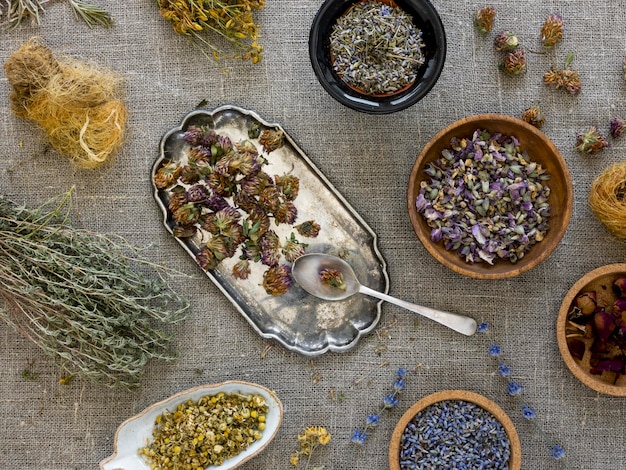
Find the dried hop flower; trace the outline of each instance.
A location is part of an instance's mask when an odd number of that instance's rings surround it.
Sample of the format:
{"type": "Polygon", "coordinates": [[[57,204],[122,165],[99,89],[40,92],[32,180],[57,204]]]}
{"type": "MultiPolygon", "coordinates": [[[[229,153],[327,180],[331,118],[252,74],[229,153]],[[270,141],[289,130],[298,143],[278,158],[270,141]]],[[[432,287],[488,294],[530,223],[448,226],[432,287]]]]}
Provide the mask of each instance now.
{"type": "Polygon", "coordinates": [[[589,155],[597,153],[609,146],[609,142],[595,126],[591,126],[587,131],[578,134],[575,147],[582,155],[589,155]]]}
{"type": "Polygon", "coordinates": [[[545,122],[545,118],[539,106],[538,105],[534,105],[524,111],[521,116],[521,119],[537,128],[541,128],[545,122]]]}
{"type": "Polygon", "coordinates": [[[614,139],[615,139],[621,136],[625,129],[625,125],[624,121],[620,118],[619,117],[615,117],[615,118],[611,120],[609,128],[610,134],[614,139]]]}
{"type": "Polygon", "coordinates": [[[476,27],[480,33],[485,34],[491,31],[493,27],[493,24],[496,13],[495,9],[492,7],[486,7],[479,10],[475,15],[474,19],[474,23],[476,27]]]}
{"type": "Polygon", "coordinates": [[[508,52],[517,49],[519,45],[519,41],[515,34],[510,31],[503,31],[494,38],[494,47],[496,51],[503,52],[508,52]]]}
{"type": "Polygon", "coordinates": [[[519,48],[507,53],[503,61],[500,66],[501,70],[510,75],[518,75],[526,71],[526,58],[525,53],[523,49],[519,48]]]}
{"type": "Polygon", "coordinates": [[[541,29],[541,39],[545,47],[550,48],[557,44],[563,37],[563,20],[561,16],[557,14],[550,14],[546,19],[541,29]]]}

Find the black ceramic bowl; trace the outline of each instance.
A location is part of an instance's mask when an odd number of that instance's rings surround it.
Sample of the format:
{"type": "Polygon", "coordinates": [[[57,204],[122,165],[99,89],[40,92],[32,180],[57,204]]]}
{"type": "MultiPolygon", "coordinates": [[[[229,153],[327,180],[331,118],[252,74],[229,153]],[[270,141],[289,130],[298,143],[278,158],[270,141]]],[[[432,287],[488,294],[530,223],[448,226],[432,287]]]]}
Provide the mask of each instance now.
{"type": "Polygon", "coordinates": [[[439,77],[444,65],[446,53],[446,40],[444,27],[436,10],[428,0],[395,0],[395,4],[411,16],[415,25],[422,31],[422,38],[425,45],[424,52],[427,61],[419,68],[416,80],[407,88],[396,94],[384,96],[374,96],[360,93],[350,88],[334,70],[330,56],[330,43],[329,38],[336,20],[354,4],[363,0],[326,0],[317,13],[312,24],[309,40],[309,52],[314,71],[321,84],[330,95],[345,106],[358,111],[373,114],[386,114],[405,109],[419,101],[433,88],[439,77]]]}

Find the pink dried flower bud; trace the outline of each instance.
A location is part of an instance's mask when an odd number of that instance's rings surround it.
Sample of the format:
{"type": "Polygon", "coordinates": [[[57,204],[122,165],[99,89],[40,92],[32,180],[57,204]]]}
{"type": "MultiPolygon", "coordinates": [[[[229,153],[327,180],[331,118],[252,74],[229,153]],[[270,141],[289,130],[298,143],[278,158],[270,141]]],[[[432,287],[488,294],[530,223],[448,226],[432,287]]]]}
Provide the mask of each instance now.
{"type": "Polygon", "coordinates": [[[523,49],[519,48],[507,53],[503,61],[500,66],[501,70],[511,75],[518,75],[526,71],[526,60],[525,53],[523,49]]]}
{"type": "Polygon", "coordinates": [[[589,155],[597,153],[609,146],[609,142],[595,126],[591,126],[587,131],[578,134],[575,147],[582,155],[589,155]]]}
{"type": "Polygon", "coordinates": [[[619,117],[615,117],[615,118],[611,120],[609,128],[610,134],[614,139],[615,139],[621,136],[624,131],[624,127],[625,127],[624,121],[620,118],[619,117]]]}
{"type": "Polygon", "coordinates": [[[578,307],[583,315],[590,315],[595,312],[597,306],[596,291],[588,291],[580,294],[576,297],[575,302],[576,307],[578,307]]]}
{"type": "Polygon", "coordinates": [[[476,14],[474,19],[474,23],[476,27],[480,33],[485,34],[491,31],[493,27],[493,24],[496,13],[495,9],[492,7],[486,7],[479,10],[476,14]]]}
{"type": "Polygon", "coordinates": [[[563,37],[563,20],[561,16],[557,14],[550,14],[546,19],[541,29],[541,39],[545,47],[550,48],[557,44],[563,37]]]}
{"type": "Polygon", "coordinates": [[[513,33],[509,31],[503,31],[494,38],[494,47],[496,51],[503,52],[512,51],[519,47],[519,41],[517,37],[513,33]]]}

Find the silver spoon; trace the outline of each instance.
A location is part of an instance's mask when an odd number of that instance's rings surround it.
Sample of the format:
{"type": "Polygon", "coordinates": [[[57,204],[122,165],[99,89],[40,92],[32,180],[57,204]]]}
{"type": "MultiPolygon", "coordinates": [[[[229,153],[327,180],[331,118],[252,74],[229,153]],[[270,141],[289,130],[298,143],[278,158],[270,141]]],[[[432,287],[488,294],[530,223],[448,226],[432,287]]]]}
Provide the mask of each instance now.
{"type": "Polygon", "coordinates": [[[417,313],[467,336],[474,335],[478,326],[475,320],[466,316],[437,310],[407,302],[369,288],[360,284],[351,266],[341,258],[325,254],[315,253],[310,253],[297,258],[292,265],[292,275],[296,282],[308,293],[324,300],[336,301],[345,299],[359,292],[391,303],[417,313]],[[325,269],[335,269],[341,273],[345,285],[345,289],[331,286],[323,282],[319,273],[325,269]]]}

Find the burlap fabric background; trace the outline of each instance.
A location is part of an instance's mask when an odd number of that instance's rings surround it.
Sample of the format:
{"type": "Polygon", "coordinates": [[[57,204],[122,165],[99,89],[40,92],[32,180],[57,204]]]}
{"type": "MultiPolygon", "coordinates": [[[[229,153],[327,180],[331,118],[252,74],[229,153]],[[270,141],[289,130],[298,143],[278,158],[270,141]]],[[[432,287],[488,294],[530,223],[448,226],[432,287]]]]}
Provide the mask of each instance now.
{"type": "MultiPolygon", "coordinates": [[[[265,56],[259,65],[229,61],[230,74],[221,73],[161,18],[154,0],[99,1],[116,19],[113,29],[91,28],[75,20],[66,2],[47,3],[40,28],[26,25],[0,35],[0,59],[2,63],[31,36],[40,35],[55,52],[113,67],[125,76],[129,112],[128,141],[115,163],[93,171],[78,171],[51,149],[40,131],[9,111],[7,78],[0,73],[0,189],[17,202],[35,205],[76,185],[74,217],[84,228],[122,235],[135,244],[156,244],[150,258],[195,275],[198,269],[161,225],[161,215],[152,197],[149,171],[157,155],[159,138],[204,98],[209,108],[231,103],[256,111],[266,120],[279,122],[378,234],[382,253],[388,263],[391,293],[429,306],[463,312],[489,323],[516,380],[523,385],[523,400],[536,409],[536,422],[548,437],[564,447],[571,469],[626,469],[625,399],[598,395],[575,379],[560,358],[555,337],[555,320],[563,295],[580,276],[597,266],[625,260],[626,248],[593,217],[586,200],[591,181],[603,168],[624,158],[625,141],[619,140],[599,156],[584,158],[573,149],[576,134],[592,124],[606,130],[611,117],[626,114],[622,59],[626,52],[626,1],[496,1],[496,30],[513,29],[529,48],[538,48],[539,29],[548,13],[559,12],[565,19],[565,39],[550,56],[530,55],[527,75],[511,78],[499,73],[491,36],[484,38],[473,29],[471,16],[484,2],[434,0],[448,33],[447,63],[436,86],[424,100],[400,113],[378,117],[354,112],[335,102],[319,85],[308,60],[308,30],[322,0],[270,0],[256,18],[262,29],[265,56]],[[510,280],[483,281],[464,278],[438,264],[418,242],[407,217],[405,197],[408,177],[417,152],[437,130],[456,119],[476,113],[497,112],[517,116],[531,104],[540,104],[548,118],[544,130],[566,157],[574,181],[575,205],[569,230],[554,254],[535,270],[510,280]],[[561,65],[571,50],[584,87],[576,98],[544,87],[541,76],[552,64],[561,65]]],[[[414,315],[384,304],[381,325],[353,349],[341,354],[329,353],[312,361],[261,338],[209,280],[201,276],[175,285],[191,301],[192,315],[176,329],[180,359],[173,364],[149,363],[139,391],[126,392],[76,379],[69,387],[59,384],[60,372],[37,348],[3,324],[0,328],[0,469],[93,469],[113,451],[113,436],[119,423],[154,402],[196,385],[240,378],[273,388],[285,405],[284,425],[272,444],[243,469],[288,469],[290,453],[297,448],[296,435],[305,425],[326,425],[333,439],[313,460],[327,469],[386,469],[388,441],[396,421],[411,404],[427,394],[444,389],[467,389],[484,395],[500,404],[513,419],[521,436],[524,469],[558,469],[563,465],[553,460],[541,433],[522,417],[518,402],[507,394],[506,385],[488,354],[485,336],[463,337],[424,319],[416,327],[414,315]],[[384,414],[379,428],[371,432],[362,449],[349,443],[353,429],[363,425],[366,415],[378,410],[399,366],[412,370],[398,408],[384,414]],[[25,367],[41,375],[32,382],[21,377],[25,367]]]]}

